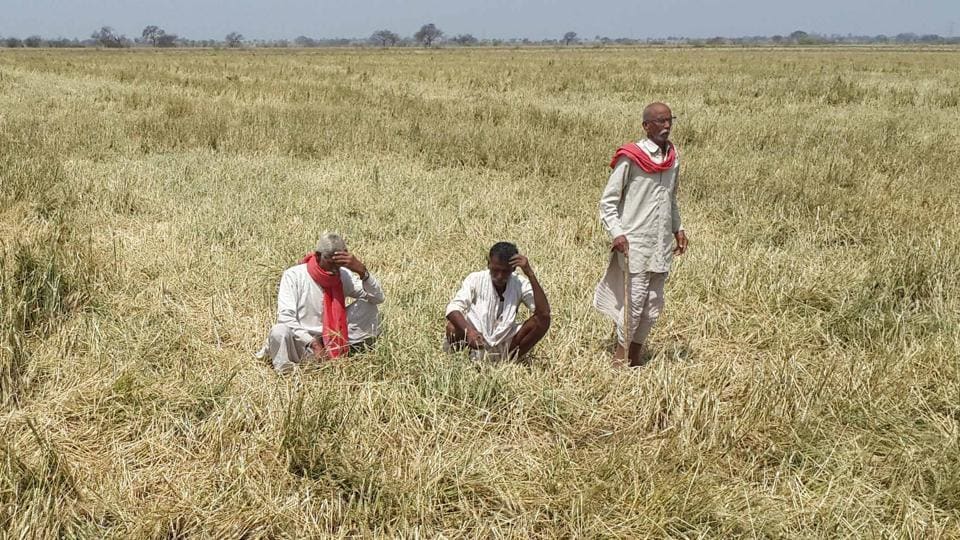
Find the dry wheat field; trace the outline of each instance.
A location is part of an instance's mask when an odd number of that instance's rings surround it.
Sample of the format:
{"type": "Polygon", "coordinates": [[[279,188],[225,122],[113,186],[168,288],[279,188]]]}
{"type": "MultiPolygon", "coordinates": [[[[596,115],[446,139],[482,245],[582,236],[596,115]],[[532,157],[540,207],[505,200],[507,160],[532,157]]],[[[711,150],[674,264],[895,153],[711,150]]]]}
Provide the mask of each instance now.
{"type": "Polygon", "coordinates": [[[638,49],[617,50],[0,51],[0,536],[12,538],[187,538],[380,537],[433,538],[959,537],[960,520],[960,190],[960,52],[948,50],[842,49],[638,49]],[[614,148],[640,134],[640,109],[662,98],[679,118],[673,136],[685,157],[680,202],[691,245],[670,276],[666,310],[651,338],[652,360],[644,368],[609,370],[612,327],[589,306],[609,249],[595,210],[614,148]],[[374,350],[280,378],[254,356],[274,319],[278,276],[312,246],[323,229],[337,229],[383,283],[385,333],[374,350]],[[439,352],[444,306],[466,273],[483,268],[485,250],[497,240],[512,240],[529,256],[553,305],[553,326],[528,363],[475,363],[439,352]]]}

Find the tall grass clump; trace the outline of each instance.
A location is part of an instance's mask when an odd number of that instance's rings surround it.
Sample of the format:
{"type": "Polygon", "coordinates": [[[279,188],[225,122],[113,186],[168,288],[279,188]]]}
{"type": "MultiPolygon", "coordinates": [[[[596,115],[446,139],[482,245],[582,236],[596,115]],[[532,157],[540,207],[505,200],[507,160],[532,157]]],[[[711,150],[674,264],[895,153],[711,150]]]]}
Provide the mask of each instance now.
{"type": "Polygon", "coordinates": [[[24,427],[31,437],[30,444],[20,444],[16,437],[10,437],[9,426],[5,427],[3,440],[0,444],[0,525],[5,531],[22,530],[35,530],[42,536],[71,536],[78,532],[78,520],[73,505],[81,498],[75,474],[60,448],[49,437],[42,434],[34,422],[27,418],[24,427]],[[32,451],[24,451],[32,445],[32,451]]]}
{"type": "Polygon", "coordinates": [[[17,233],[0,241],[0,319],[3,329],[0,344],[0,402],[7,404],[16,402],[29,376],[28,365],[32,349],[47,336],[71,313],[89,302],[96,277],[89,244],[76,230],[72,217],[77,208],[76,195],[70,188],[66,173],[54,150],[45,138],[42,125],[34,120],[21,121],[15,120],[2,123],[2,143],[7,150],[0,159],[0,197],[4,205],[4,221],[19,220],[14,229],[17,233]]]}

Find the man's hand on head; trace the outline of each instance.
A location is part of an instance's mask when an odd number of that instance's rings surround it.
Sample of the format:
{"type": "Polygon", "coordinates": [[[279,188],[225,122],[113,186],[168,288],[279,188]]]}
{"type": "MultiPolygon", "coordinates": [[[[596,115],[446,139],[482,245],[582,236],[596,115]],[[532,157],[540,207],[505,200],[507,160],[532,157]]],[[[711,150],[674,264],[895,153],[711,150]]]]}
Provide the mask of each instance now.
{"type": "Polygon", "coordinates": [[[527,277],[529,277],[533,274],[533,270],[527,257],[521,254],[517,254],[511,258],[508,264],[516,268],[520,268],[527,277]]]}
{"type": "Polygon", "coordinates": [[[367,270],[364,264],[351,253],[347,251],[338,251],[333,254],[332,259],[334,263],[351,271],[363,277],[367,276],[367,270]]]}
{"type": "Polygon", "coordinates": [[[627,255],[629,248],[629,244],[627,239],[625,235],[620,235],[613,239],[612,244],[611,250],[616,251],[622,254],[627,255]]]}
{"type": "Polygon", "coordinates": [[[688,241],[684,231],[680,230],[675,233],[675,238],[676,244],[675,248],[673,252],[676,255],[681,255],[685,253],[688,245],[688,241]]]}

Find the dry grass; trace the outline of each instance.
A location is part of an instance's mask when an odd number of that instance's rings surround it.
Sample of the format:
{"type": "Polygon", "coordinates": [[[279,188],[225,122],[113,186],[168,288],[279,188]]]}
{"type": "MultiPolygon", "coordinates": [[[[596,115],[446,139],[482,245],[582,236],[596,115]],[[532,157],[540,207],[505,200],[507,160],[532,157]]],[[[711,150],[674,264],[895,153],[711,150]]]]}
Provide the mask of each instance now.
{"type": "Polygon", "coordinates": [[[12,537],[247,537],[380,535],[414,537],[955,537],[960,535],[960,243],[952,231],[958,221],[960,66],[957,52],[688,50],[486,51],[134,52],[7,51],[0,53],[0,206],[2,348],[0,352],[0,534],[12,537]],[[648,367],[627,373],[607,370],[610,327],[588,305],[608,247],[595,213],[611,150],[639,132],[638,109],[652,99],[667,99],[681,119],[674,133],[686,156],[681,203],[693,243],[669,281],[667,313],[651,337],[656,356],[648,367]],[[387,289],[387,333],[373,352],[283,380],[251,358],[272,321],[278,277],[326,227],[341,230],[387,289]],[[555,324],[531,366],[471,364],[438,352],[443,306],[464,274],[480,267],[484,249],[501,238],[514,240],[530,256],[552,301],[555,324]]]}

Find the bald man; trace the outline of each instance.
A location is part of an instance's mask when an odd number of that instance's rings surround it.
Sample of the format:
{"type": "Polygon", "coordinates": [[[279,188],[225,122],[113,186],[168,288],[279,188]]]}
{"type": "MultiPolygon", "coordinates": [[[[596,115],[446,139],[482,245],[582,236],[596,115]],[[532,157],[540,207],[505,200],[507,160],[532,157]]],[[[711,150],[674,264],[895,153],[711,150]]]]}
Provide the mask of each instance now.
{"type": "Polygon", "coordinates": [[[676,197],[680,166],[677,148],[668,140],[676,117],[665,103],[654,102],[643,109],[642,124],[646,137],[636,142],[625,144],[617,150],[610,164],[612,171],[599,203],[600,220],[611,240],[611,255],[605,276],[595,289],[594,306],[615,322],[618,339],[614,360],[614,366],[641,365],[645,342],[664,305],[664,285],[670,270],[673,256],[683,254],[688,246],[676,197]]]}

